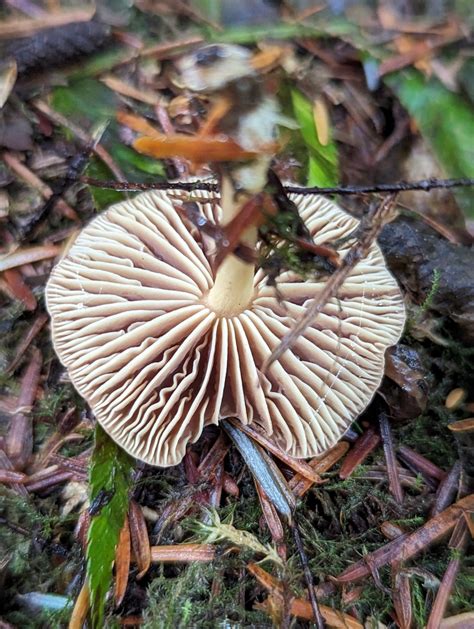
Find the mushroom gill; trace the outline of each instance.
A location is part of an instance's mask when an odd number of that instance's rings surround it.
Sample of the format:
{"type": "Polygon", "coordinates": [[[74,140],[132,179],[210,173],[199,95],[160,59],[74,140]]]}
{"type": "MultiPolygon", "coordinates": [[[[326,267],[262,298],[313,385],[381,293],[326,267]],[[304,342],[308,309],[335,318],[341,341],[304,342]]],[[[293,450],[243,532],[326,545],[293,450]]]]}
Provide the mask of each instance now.
{"type": "MultiPolygon", "coordinates": [[[[64,259],[55,267],[47,287],[47,306],[51,315],[54,345],[77,390],[89,403],[101,425],[118,444],[135,457],[154,465],[168,466],[180,463],[188,444],[197,441],[204,427],[229,416],[258,426],[284,450],[295,457],[310,457],[334,445],[372,398],[382,378],[385,349],[399,340],[405,317],[402,296],[375,243],[368,256],[355,267],[335,299],[330,300],[306,332],[264,373],[261,366],[323,286],[323,280],[303,280],[288,272],[278,278],[278,288],[285,301],[279,304],[261,269],[254,274],[252,288],[241,305],[236,298],[228,310],[211,298],[216,280],[200,232],[175,209],[178,202],[165,192],[148,192],[111,207],[84,229],[64,259]]],[[[334,204],[319,197],[291,195],[317,244],[336,241],[351,233],[359,223],[334,204]]],[[[200,197],[200,210],[206,219],[218,223],[221,211],[213,194],[192,192],[200,197]]],[[[351,240],[338,249],[342,256],[351,245],[351,240]]]]}

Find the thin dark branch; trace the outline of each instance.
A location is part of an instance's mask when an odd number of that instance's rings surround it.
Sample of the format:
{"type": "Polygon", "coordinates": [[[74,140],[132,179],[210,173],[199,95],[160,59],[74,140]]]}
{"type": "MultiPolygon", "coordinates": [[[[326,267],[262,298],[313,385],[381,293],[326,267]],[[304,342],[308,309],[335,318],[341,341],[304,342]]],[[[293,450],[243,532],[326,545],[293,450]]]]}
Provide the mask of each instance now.
{"type": "Polygon", "coordinates": [[[295,186],[285,186],[287,193],[308,194],[319,194],[323,195],[330,194],[353,195],[353,194],[372,193],[387,194],[408,191],[421,191],[428,192],[433,189],[440,188],[447,189],[457,187],[474,187],[474,179],[470,178],[446,179],[438,179],[432,178],[411,182],[402,181],[391,184],[359,185],[360,186],[340,186],[321,188],[315,187],[307,188],[295,186]]]}
{"type": "Polygon", "coordinates": [[[303,568],[306,582],[308,589],[308,594],[312,609],[315,622],[318,629],[325,629],[326,624],[320,610],[315,591],[313,577],[309,567],[308,559],[305,551],[299,528],[295,520],[293,518],[289,523],[300,558],[303,568]]]}
{"type": "MultiPolygon", "coordinates": [[[[310,194],[330,195],[335,194],[348,195],[372,193],[385,194],[407,191],[428,191],[439,188],[448,189],[458,187],[474,187],[474,179],[470,178],[446,179],[439,179],[432,178],[423,180],[411,182],[402,181],[391,184],[385,184],[350,186],[318,187],[284,186],[286,192],[305,195],[310,194]]],[[[186,191],[201,190],[212,192],[218,192],[218,184],[209,182],[160,182],[152,183],[120,182],[103,180],[82,176],[79,180],[89,185],[101,188],[123,191],[170,190],[182,190],[186,191]]]]}

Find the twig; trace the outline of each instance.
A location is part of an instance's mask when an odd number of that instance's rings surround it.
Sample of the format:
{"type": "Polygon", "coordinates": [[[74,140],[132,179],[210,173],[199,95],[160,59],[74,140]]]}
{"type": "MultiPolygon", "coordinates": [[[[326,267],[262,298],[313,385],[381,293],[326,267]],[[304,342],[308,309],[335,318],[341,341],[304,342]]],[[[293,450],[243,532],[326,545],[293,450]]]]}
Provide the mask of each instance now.
{"type": "Polygon", "coordinates": [[[282,355],[306,329],[314,320],[330,299],[336,296],[339,290],[356,264],[366,256],[370,247],[379,234],[386,222],[392,218],[395,199],[395,195],[391,194],[379,204],[373,204],[362,220],[358,231],[361,235],[356,243],[350,249],[343,259],[340,266],[334,274],[329,278],[320,294],[307,308],[305,313],[297,322],[291,331],[286,334],[267,360],[264,369],[269,367],[274,361],[279,359],[282,355]]]}
{"type": "Polygon", "coordinates": [[[310,602],[317,628],[318,629],[324,629],[326,625],[319,606],[316,596],[313,577],[309,567],[308,560],[304,548],[300,532],[295,519],[292,519],[289,523],[300,558],[303,568],[306,582],[308,586],[308,593],[310,602]]]}
{"type": "MultiPolygon", "coordinates": [[[[428,192],[433,189],[448,189],[458,187],[474,187],[474,178],[444,179],[430,178],[423,180],[409,182],[403,181],[390,184],[362,185],[350,186],[318,187],[284,186],[286,192],[304,195],[314,194],[327,195],[339,194],[344,195],[352,195],[373,193],[386,194],[407,191],[421,191],[428,192]]],[[[161,182],[147,183],[101,180],[83,175],[80,179],[81,182],[95,187],[125,191],[168,190],[182,190],[186,191],[203,190],[211,192],[219,192],[217,183],[203,182],[161,182]]]]}

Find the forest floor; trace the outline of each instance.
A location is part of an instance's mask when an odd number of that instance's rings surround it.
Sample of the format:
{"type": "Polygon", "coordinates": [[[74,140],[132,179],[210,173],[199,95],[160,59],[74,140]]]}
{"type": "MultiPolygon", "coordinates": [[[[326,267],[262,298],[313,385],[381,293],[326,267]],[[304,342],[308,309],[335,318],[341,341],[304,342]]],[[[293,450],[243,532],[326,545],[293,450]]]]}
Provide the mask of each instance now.
{"type": "MultiPolygon", "coordinates": [[[[90,504],[89,474],[95,432],[93,415],[72,385],[52,346],[43,290],[56,259],[93,215],[130,193],[85,184],[86,178],[154,184],[182,177],[189,165],[183,159],[153,160],[132,149],[133,131],[117,119],[117,112],[133,112],[166,133],[195,133],[209,103],[184,91],[175,77],[173,59],[205,42],[235,43],[262,51],[271,41],[282,53],[267,75],[286,115],[296,121],[298,129],[284,131],[286,144],[273,165],[282,180],[318,187],[373,185],[419,180],[474,177],[474,65],[470,3],[428,3],[429,11],[417,15],[414,2],[379,1],[376,11],[362,3],[249,2],[163,1],[104,2],[72,9],[60,2],[6,1],[0,11],[0,150],[0,628],[60,627],[87,614],[88,603],[74,605],[85,578],[86,527],[108,502],[105,490],[90,504]]],[[[474,567],[467,551],[472,524],[473,497],[474,365],[473,187],[440,188],[429,192],[403,191],[397,197],[399,216],[382,231],[379,240],[389,266],[404,292],[408,322],[399,344],[388,350],[384,382],[370,405],[336,448],[309,463],[324,482],[291,481],[298,474],[287,463],[279,463],[297,498],[296,517],[328,627],[474,627],[474,567]]],[[[256,491],[251,474],[237,453],[215,427],[207,429],[180,466],[163,469],[134,464],[129,511],[129,537],[122,530],[117,551],[113,593],[106,602],[106,626],[177,627],[239,627],[306,626],[310,619],[302,568],[289,530],[256,491]]],[[[359,218],[382,197],[376,194],[339,194],[331,198],[359,218]]],[[[118,541],[104,529],[104,555],[118,541]]],[[[110,463],[116,455],[115,446],[105,443],[110,463]]],[[[97,590],[108,581],[100,575],[97,590]]],[[[199,177],[211,172],[204,164],[199,177]]]]}

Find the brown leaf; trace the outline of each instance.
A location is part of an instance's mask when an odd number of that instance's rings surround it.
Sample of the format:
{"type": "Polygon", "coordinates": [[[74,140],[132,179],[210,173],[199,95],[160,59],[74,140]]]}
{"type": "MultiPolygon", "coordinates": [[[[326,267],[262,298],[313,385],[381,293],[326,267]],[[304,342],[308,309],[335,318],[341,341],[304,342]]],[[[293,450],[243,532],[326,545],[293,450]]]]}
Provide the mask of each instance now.
{"type": "Polygon", "coordinates": [[[130,503],[129,514],[128,514],[130,530],[131,542],[135,560],[139,571],[137,579],[142,578],[149,568],[151,561],[151,552],[148,532],[144,516],[141,508],[133,499],[130,503]]]}
{"type": "Polygon", "coordinates": [[[120,534],[116,551],[115,564],[115,590],[114,594],[116,608],[122,603],[127,587],[129,574],[131,554],[130,529],[128,519],[126,518],[120,534]]]}
{"type": "Polygon", "coordinates": [[[76,600],[69,622],[68,629],[82,629],[84,628],[90,604],[89,597],[89,590],[86,582],[84,583],[76,600]]]}

